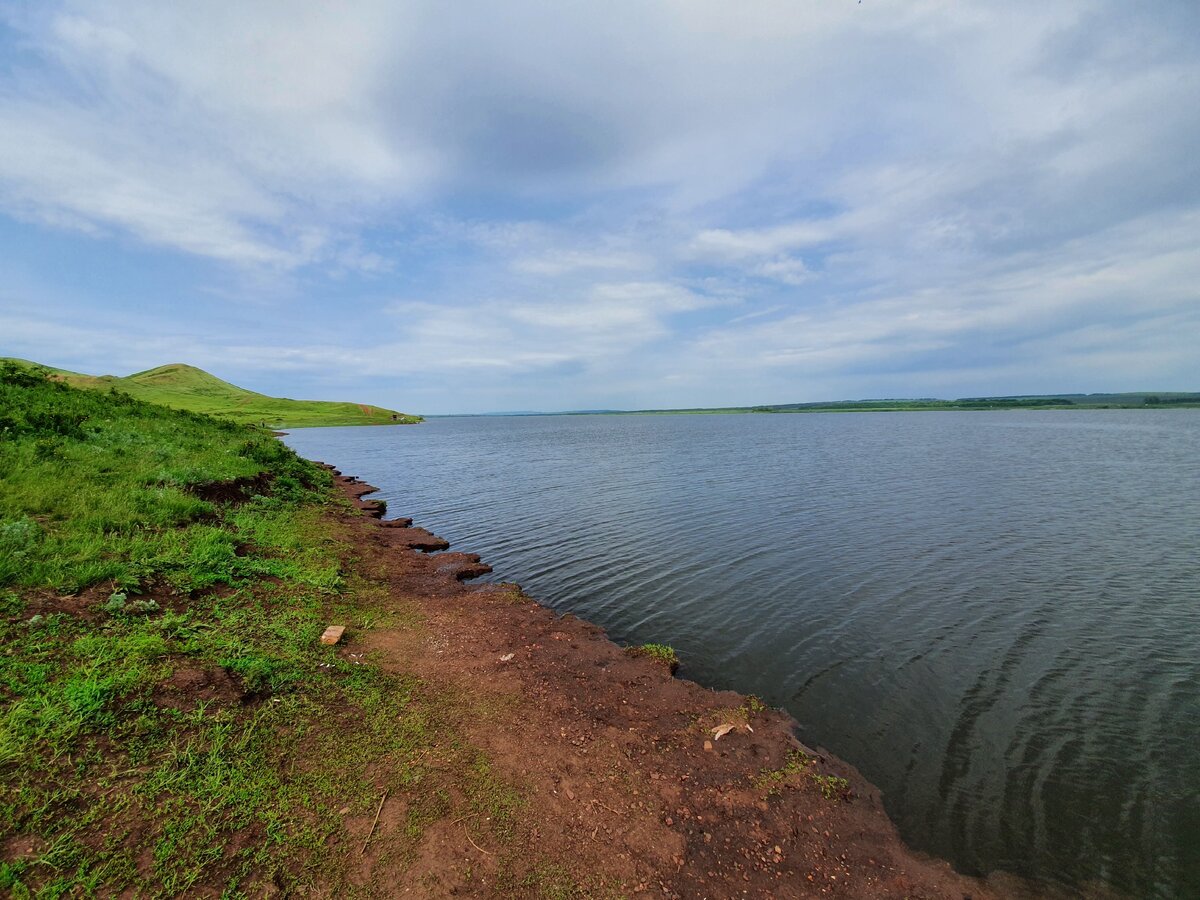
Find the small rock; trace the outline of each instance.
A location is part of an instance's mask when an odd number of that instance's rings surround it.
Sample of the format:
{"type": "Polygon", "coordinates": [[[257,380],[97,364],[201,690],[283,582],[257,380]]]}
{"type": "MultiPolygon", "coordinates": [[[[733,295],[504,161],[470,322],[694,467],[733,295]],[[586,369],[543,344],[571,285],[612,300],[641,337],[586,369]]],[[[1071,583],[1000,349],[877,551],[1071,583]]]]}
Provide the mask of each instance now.
{"type": "Polygon", "coordinates": [[[343,816],[348,814],[351,809],[349,806],[346,806],[340,809],[338,814],[343,816]]]}
{"type": "Polygon", "coordinates": [[[346,629],[346,625],[330,625],[324,631],[320,639],[321,643],[327,645],[334,645],[339,643],[346,629]]]}
{"type": "Polygon", "coordinates": [[[709,740],[705,740],[703,746],[703,750],[712,752],[713,748],[713,743],[709,740]]]}

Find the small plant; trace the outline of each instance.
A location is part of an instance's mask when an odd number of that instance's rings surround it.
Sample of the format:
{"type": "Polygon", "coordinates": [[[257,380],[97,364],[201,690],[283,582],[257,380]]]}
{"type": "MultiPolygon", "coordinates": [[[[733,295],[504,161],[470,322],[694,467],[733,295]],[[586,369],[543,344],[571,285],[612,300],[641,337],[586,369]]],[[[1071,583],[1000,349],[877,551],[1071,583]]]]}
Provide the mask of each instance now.
{"type": "Polygon", "coordinates": [[[812,773],[811,777],[827,800],[844,800],[849,799],[850,789],[848,780],[837,776],[812,773]]]}
{"type": "Polygon", "coordinates": [[[755,694],[748,695],[743,705],[743,708],[748,716],[752,714],[758,714],[766,711],[767,707],[755,694]]]}
{"type": "Polygon", "coordinates": [[[16,580],[24,569],[27,556],[34,548],[39,536],[38,526],[33,520],[26,518],[0,522],[0,584],[6,584],[16,580]]]}
{"type": "Polygon", "coordinates": [[[501,595],[506,601],[515,605],[523,605],[533,602],[531,598],[525,593],[519,584],[511,583],[504,583],[502,586],[506,589],[501,595]]]}
{"type": "Polygon", "coordinates": [[[14,553],[23,551],[32,546],[38,536],[38,527],[35,521],[28,518],[23,518],[0,522],[0,550],[14,553]]]}
{"type": "Polygon", "coordinates": [[[814,761],[812,757],[797,748],[788,751],[784,765],[777,769],[763,769],[753,781],[754,786],[761,790],[765,790],[768,796],[779,794],[789,779],[804,772],[814,761]]]}
{"type": "Polygon", "coordinates": [[[127,614],[136,615],[147,615],[161,611],[160,606],[153,598],[145,598],[131,601],[127,604],[126,609],[127,614]]]}
{"type": "Polygon", "coordinates": [[[112,614],[117,614],[125,611],[127,596],[126,592],[114,592],[102,606],[103,610],[112,614]]]}
{"type": "Polygon", "coordinates": [[[626,648],[625,652],[631,656],[642,656],[647,657],[663,665],[673,674],[679,666],[679,657],[675,650],[669,645],[653,643],[648,643],[643,645],[626,648]]]}
{"type": "Polygon", "coordinates": [[[111,615],[126,615],[131,616],[152,614],[160,611],[160,605],[152,598],[129,600],[125,591],[111,593],[109,599],[100,607],[111,615]]]}

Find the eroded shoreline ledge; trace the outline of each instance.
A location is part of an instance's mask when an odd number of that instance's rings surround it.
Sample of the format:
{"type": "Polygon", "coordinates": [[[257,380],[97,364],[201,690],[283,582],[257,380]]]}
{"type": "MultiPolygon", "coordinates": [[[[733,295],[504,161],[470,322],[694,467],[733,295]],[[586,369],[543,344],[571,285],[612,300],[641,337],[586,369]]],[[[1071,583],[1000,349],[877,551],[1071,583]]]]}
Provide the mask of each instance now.
{"type": "MultiPolygon", "coordinates": [[[[674,676],[652,659],[627,653],[595,625],[541,606],[514,584],[464,584],[492,569],[475,554],[447,552],[448,543],[404,519],[382,520],[384,504],[363,498],[377,489],[327,465],[353,509],[337,514],[360,560],[387,589],[386,603],[417,607],[425,628],[352,628],[340,653],[372,655],[386,670],[408,672],[465,695],[482,711],[468,736],[487,752],[492,768],[519,788],[539,851],[559,860],[568,871],[611,892],[599,896],[772,897],[989,898],[1047,896],[1049,890],[1002,874],[983,880],[956,873],[949,864],[905,846],[882,806],[880,792],[845,761],[800,744],[792,717],[737,692],[712,690],[674,676]]],[[[364,855],[355,879],[373,883],[386,873],[400,894],[436,879],[439,895],[492,896],[487,875],[496,871],[504,849],[477,846],[459,822],[433,826],[414,862],[402,870],[387,869],[386,859],[364,855]]],[[[402,826],[383,817],[379,829],[402,826]]]]}

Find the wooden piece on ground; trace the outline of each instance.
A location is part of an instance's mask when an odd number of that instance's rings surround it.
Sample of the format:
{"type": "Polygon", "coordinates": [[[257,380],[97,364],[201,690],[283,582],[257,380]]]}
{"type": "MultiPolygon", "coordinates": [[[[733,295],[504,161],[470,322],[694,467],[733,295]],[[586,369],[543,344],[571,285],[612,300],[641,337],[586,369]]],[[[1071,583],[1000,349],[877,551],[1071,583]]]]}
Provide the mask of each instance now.
{"type": "Polygon", "coordinates": [[[388,795],[388,790],[385,789],[382,795],[373,821],[369,832],[360,851],[360,856],[364,854],[376,827],[385,801],[388,795]]]}

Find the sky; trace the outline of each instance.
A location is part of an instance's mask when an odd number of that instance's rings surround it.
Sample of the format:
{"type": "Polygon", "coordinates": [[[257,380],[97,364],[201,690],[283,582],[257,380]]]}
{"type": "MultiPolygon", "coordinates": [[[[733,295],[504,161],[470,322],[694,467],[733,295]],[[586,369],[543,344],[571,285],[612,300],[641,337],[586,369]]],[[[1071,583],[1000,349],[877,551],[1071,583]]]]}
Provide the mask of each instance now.
{"type": "Polygon", "coordinates": [[[182,361],[269,395],[359,401],[417,413],[712,406],[884,397],[953,397],[1025,393],[1200,390],[1200,4],[1190,0],[1000,0],[928,0],[496,2],[0,2],[0,352],[92,374],[122,374],[182,361]]]}

